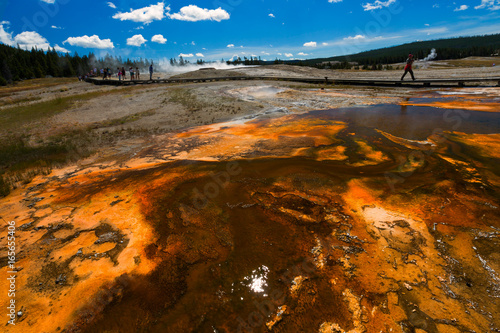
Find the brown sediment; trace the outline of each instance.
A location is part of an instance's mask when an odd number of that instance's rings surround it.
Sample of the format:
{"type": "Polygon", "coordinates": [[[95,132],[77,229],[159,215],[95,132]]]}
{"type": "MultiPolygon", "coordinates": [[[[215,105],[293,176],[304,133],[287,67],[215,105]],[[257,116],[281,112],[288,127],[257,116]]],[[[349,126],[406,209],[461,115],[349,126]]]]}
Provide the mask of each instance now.
{"type": "Polygon", "coordinates": [[[499,102],[497,102],[499,95],[497,88],[482,88],[473,90],[461,89],[452,89],[436,92],[423,92],[420,96],[408,99],[400,103],[400,105],[407,106],[425,106],[436,107],[446,109],[458,109],[475,111],[494,112],[500,112],[499,102]]]}
{"type": "Polygon", "coordinates": [[[418,102],[402,102],[401,105],[406,106],[424,106],[441,108],[448,109],[458,109],[478,111],[491,112],[500,112],[500,108],[498,103],[493,102],[489,103],[473,101],[465,101],[467,100],[458,101],[454,100],[455,101],[440,101],[418,102]]]}
{"type": "MultiPolygon", "coordinates": [[[[18,222],[19,271],[17,301],[25,310],[14,331],[133,331],[183,332],[188,331],[364,332],[415,331],[437,332],[456,331],[483,332],[499,329],[499,229],[498,135],[440,131],[416,141],[379,128],[379,123],[363,125],[348,117],[358,111],[353,109],[341,115],[336,111],[228,123],[193,128],[181,133],[158,136],[149,146],[126,158],[122,155],[114,161],[65,168],[36,180],[1,200],[0,216],[18,222]]],[[[0,286],[8,288],[4,279],[0,286]]]]}

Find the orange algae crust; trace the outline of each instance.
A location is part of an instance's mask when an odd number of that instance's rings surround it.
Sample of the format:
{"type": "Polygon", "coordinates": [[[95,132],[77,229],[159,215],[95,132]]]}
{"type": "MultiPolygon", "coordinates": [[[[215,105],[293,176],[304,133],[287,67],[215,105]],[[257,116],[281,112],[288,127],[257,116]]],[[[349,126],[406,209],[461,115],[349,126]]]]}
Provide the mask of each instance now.
{"type": "MultiPolygon", "coordinates": [[[[312,117],[285,116],[280,118],[198,127],[176,135],[159,136],[151,146],[131,158],[105,164],[62,168],[0,199],[0,217],[17,222],[18,270],[16,301],[24,311],[12,331],[142,331],[187,332],[191,331],[364,332],[399,332],[402,326],[416,332],[486,331],[500,327],[498,308],[499,237],[498,156],[499,135],[446,132],[416,142],[381,131],[361,131],[344,122],[312,117]]],[[[6,279],[0,285],[6,291],[6,279]]]]}

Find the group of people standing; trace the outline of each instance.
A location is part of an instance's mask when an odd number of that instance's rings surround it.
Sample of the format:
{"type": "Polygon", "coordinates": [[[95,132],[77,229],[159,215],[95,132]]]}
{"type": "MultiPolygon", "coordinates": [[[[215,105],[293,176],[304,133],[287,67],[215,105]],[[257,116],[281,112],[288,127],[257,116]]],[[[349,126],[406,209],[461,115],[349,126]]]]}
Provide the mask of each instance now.
{"type": "MultiPolygon", "coordinates": [[[[130,80],[139,80],[140,78],[140,72],[138,67],[135,68],[135,71],[133,67],[131,67],[129,68],[130,80]]],[[[121,81],[123,77],[123,80],[126,80],[126,71],[124,67],[120,68],[122,69],[118,68],[117,67],[117,71],[118,79],[121,81]]]]}
{"type": "MultiPolygon", "coordinates": [[[[140,71],[138,67],[135,68],[131,67],[129,68],[130,80],[140,80],[140,71]]],[[[112,74],[113,74],[110,68],[104,68],[100,70],[100,73],[103,78],[103,80],[110,79],[111,79],[112,74]]],[[[127,78],[125,67],[120,67],[122,68],[117,67],[117,76],[120,81],[123,80],[121,79],[126,80],[127,78]]],[[[150,78],[151,81],[152,79],[152,75],[154,71],[153,69],[153,65],[151,64],[149,68],[150,78]]],[[[97,69],[94,70],[97,72],[97,69]]]]}

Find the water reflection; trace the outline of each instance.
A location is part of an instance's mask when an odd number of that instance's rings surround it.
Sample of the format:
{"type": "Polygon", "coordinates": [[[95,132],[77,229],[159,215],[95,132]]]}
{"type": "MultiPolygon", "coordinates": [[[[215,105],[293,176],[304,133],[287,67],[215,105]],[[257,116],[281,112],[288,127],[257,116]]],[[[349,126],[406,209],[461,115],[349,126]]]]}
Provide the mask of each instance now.
{"type": "Polygon", "coordinates": [[[256,293],[262,293],[265,298],[267,295],[264,288],[268,286],[267,281],[269,270],[268,266],[263,265],[258,268],[252,271],[251,275],[245,277],[243,284],[249,288],[252,291],[256,293]]]}

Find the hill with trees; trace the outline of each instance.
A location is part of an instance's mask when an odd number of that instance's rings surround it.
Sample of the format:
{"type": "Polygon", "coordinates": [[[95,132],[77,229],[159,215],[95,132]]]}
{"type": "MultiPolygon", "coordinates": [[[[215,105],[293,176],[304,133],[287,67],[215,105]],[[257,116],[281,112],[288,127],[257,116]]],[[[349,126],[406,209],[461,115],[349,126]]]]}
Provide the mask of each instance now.
{"type": "Polygon", "coordinates": [[[426,41],[420,41],[353,54],[349,55],[324,58],[310,59],[299,61],[283,61],[284,63],[300,65],[321,67],[321,63],[336,62],[338,67],[351,67],[349,63],[355,62],[361,66],[368,66],[371,68],[374,66],[391,64],[403,62],[407,59],[409,53],[413,53],[416,59],[422,59],[429,55],[432,49],[436,50],[437,56],[432,60],[443,60],[458,59],[473,56],[491,56],[500,53],[500,33],[491,35],[451,38],[426,41]]]}

